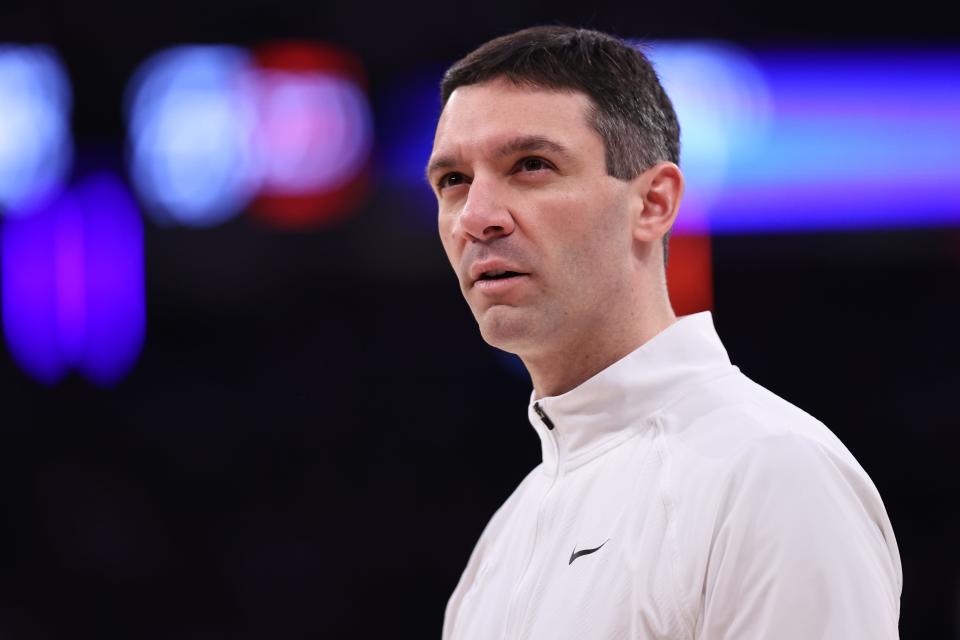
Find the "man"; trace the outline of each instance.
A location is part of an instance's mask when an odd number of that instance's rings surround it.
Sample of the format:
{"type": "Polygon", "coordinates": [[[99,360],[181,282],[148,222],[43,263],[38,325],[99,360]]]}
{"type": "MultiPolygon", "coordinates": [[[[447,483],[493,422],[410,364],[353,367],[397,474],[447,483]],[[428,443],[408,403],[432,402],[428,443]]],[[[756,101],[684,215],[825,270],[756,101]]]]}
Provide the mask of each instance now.
{"type": "Polygon", "coordinates": [[[671,309],[665,279],[666,239],[677,214],[685,182],[678,165],[679,129],[672,105],[645,56],[615,38],[587,30],[541,26],[487,42],[447,71],[442,84],[442,111],[427,172],[438,199],[440,238],[485,341],[522,358],[534,385],[528,417],[542,442],[543,462],[529,474],[487,525],[447,606],[444,639],[793,639],[896,639],[902,578],[898,549],[887,514],[874,485],[852,455],[823,424],[744,377],[730,362],[707,312],[677,319],[671,309]]]}

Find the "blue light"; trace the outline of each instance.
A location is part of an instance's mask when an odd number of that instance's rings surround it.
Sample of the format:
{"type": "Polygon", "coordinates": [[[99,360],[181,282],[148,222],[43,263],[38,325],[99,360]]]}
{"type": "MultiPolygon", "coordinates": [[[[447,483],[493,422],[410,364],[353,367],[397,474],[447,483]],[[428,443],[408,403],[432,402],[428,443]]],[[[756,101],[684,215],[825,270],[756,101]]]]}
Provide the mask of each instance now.
{"type": "MultiPolygon", "coordinates": [[[[655,42],[649,53],[675,105],[681,125],[681,165],[687,178],[687,189],[676,226],[677,232],[741,233],[849,229],[903,228],[960,224],[960,51],[751,51],[723,42],[655,42]]],[[[384,156],[386,177],[401,180],[412,188],[422,184],[422,171],[436,122],[436,83],[426,81],[394,93],[398,100],[385,111],[383,130],[391,134],[384,156]]],[[[422,219],[434,219],[435,207],[424,200],[422,219]]]]}
{"type": "Polygon", "coordinates": [[[378,124],[380,158],[379,167],[382,181],[394,188],[404,189],[403,206],[409,208],[417,227],[434,234],[436,230],[436,199],[424,177],[424,171],[432,151],[435,127],[440,113],[440,100],[439,85],[445,68],[436,66],[394,78],[375,105],[379,105],[378,124]]]}
{"type": "Polygon", "coordinates": [[[85,345],[77,366],[87,379],[101,386],[111,386],[119,382],[132,368],[138,359],[145,337],[146,321],[144,245],[142,220],[132,195],[118,176],[107,171],[90,176],[77,187],[77,196],[84,213],[84,247],[86,279],[84,283],[85,345]]]}
{"type": "Polygon", "coordinates": [[[676,231],[704,232],[710,228],[709,214],[722,195],[730,173],[732,160],[739,149],[752,149],[762,142],[771,118],[771,98],[765,79],[747,52],[728,43],[716,42],[696,43],[660,43],[647,51],[676,110],[681,126],[681,163],[687,182],[682,215],[677,219],[676,231]]]}
{"type": "Polygon", "coordinates": [[[72,163],[73,148],[70,126],[71,92],[68,78],[58,57],[51,48],[42,46],[0,46],[0,211],[9,216],[27,211],[40,201],[55,194],[65,179],[72,163]]]}
{"type": "Polygon", "coordinates": [[[135,186],[148,212],[159,222],[198,226],[214,225],[238,214],[250,203],[259,186],[259,170],[254,146],[255,120],[248,53],[240,48],[224,46],[192,46],[169,49],[152,57],[141,66],[128,87],[127,110],[130,155],[129,168],[135,186]]]}
{"type": "Polygon", "coordinates": [[[424,180],[424,171],[432,150],[435,129],[440,112],[440,96],[439,87],[444,71],[442,67],[432,67],[395,78],[383,93],[378,115],[380,122],[383,179],[393,184],[419,185],[433,199],[428,186],[424,180]]]}
{"type": "Polygon", "coordinates": [[[91,381],[105,387],[116,383],[133,367],[141,349],[145,332],[145,303],[142,223],[134,202],[118,177],[106,172],[90,176],[77,187],[15,219],[7,220],[0,230],[3,328],[11,354],[25,372],[42,383],[53,385],[74,367],[91,381]]]}
{"type": "Polygon", "coordinates": [[[678,226],[685,229],[685,216],[717,233],[731,233],[929,226],[960,223],[960,74],[960,52],[854,52],[846,51],[739,53],[731,58],[729,46],[699,45],[655,46],[653,57],[676,104],[687,148],[681,158],[690,183],[678,226]],[[716,118],[717,110],[732,115],[722,125],[727,134],[723,144],[694,146],[704,131],[702,123],[716,118]],[[694,52],[703,58],[700,67],[681,63],[694,52]],[[705,82],[704,67],[715,81],[705,82]],[[709,180],[697,171],[706,166],[709,180]]]}

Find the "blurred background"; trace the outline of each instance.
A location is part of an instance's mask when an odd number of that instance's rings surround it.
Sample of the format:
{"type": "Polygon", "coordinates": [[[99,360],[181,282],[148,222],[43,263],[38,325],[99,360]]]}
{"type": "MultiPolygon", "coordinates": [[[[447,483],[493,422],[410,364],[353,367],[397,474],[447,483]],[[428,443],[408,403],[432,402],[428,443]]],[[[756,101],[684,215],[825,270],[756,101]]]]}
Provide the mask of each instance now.
{"type": "Polygon", "coordinates": [[[436,238],[434,198],[421,178],[438,112],[437,83],[445,67],[490,37],[537,23],[560,23],[604,29],[645,44],[680,112],[688,193],[671,247],[670,287],[678,314],[710,309],[734,363],[754,379],[824,421],[844,441],[878,485],[894,525],[904,566],[901,637],[960,639],[960,567],[957,469],[960,296],[960,33],[935,0],[785,6],[753,0],[659,6],[613,2],[368,3],[242,0],[113,3],[49,1],[0,5],[0,506],[0,638],[196,638],[439,637],[444,605],[484,524],[540,456],[537,437],[525,420],[530,383],[518,361],[483,344],[436,238]]]}

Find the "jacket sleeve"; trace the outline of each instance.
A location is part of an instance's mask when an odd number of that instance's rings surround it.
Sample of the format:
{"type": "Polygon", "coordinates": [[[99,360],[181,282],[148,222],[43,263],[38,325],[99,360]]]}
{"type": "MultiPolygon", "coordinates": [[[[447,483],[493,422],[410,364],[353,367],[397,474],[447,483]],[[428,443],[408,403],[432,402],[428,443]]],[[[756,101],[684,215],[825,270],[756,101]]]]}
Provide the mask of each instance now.
{"type": "Polygon", "coordinates": [[[747,447],[730,473],[720,504],[704,578],[702,607],[696,626],[697,640],[886,640],[898,638],[899,605],[902,576],[896,544],[888,517],[874,485],[852,457],[837,456],[815,441],[789,433],[765,437],[747,447]]]}

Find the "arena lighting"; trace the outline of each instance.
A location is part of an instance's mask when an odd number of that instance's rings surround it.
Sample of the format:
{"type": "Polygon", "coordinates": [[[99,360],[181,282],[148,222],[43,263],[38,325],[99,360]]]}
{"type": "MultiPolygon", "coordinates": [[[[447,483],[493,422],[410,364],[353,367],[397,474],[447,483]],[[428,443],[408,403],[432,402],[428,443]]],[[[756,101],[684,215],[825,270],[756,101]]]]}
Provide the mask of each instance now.
{"type": "Polygon", "coordinates": [[[681,125],[681,162],[687,183],[682,212],[674,229],[680,234],[685,232],[704,233],[711,228],[710,212],[720,198],[730,170],[730,158],[735,148],[754,147],[767,129],[771,116],[771,99],[764,78],[747,52],[731,44],[719,43],[659,43],[644,51],[649,55],[674,106],[681,125]]]}
{"type": "Polygon", "coordinates": [[[24,215],[5,221],[0,230],[3,326],[10,353],[19,366],[33,378],[48,385],[56,383],[72,368],[99,386],[113,386],[130,370],[140,353],[145,333],[145,312],[143,228],[134,200],[116,174],[104,172],[90,175],[76,187],[24,215]]]}
{"type": "MultiPolygon", "coordinates": [[[[687,188],[676,229],[677,233],[741,234],[745,233],[902,228],[960,224],[960,49],[935,51],[829,50],[747,50],[724,42],[660,42],[646,47],[672,98],[681,122],[681,165],[687,177],[687,188]]],[[[408,170],[411,161],[429,147],[436,122],[437,86],[424,82],[416,100],[399,90],[388,99],[422,105],[419,110],[407,109],[396,115],[389,108],[382,111],[383,127],[398,143],[386,149],[384,175],[397,177],[412,187],[422,182],[421,176],[408,170]],[[401,135],[404,130],[422,132],[415,143],[401,135]]],[[[424,200],[424,219],[436,213],[424,200]]]]}
{"type": "Polygon", "coordinates": [[[345,51],[314,43],[291,42],[270,44],[256,50],[257,148],[263,160],[261,190],[252,208],[256,215],[275,226],[290,228],[318,227],[335,221],[351,210],[364,195],[367,181],[366,168],[372,144],[372,118],[365,92],[365,74],[359,60],[345,51]]]}
{"type": "Polygon", "coordinates": [[[218,224],[238,214],[248,206],[259,188],[260,171],[255,143],[254,90],[249,72],[252,62],[248,53],[240,47],[210,45],[175,47],[156,54],[141,65],[128,85],[125,103],[128,127],[129,170],[135,187],[149,215],[159,223],[202,227],[218,224]]]}
{"type": "Polygon", "coordinates": [[[687,232],[671,235],[666,273],[672,307],[677,316],[681,316],[712,309],[714,300],[711,237],[707,234],[687,232]]]}
{"type": "Polygon", "coordinates": [[[685,133],[681,142],[690,147],[681,157],[692,169],[711,168],[717,173],[701,187],[691,176],[689,190],[695,222],[705,217],[711,233],[738,233],[915,227],[960,224],[960,76],[960,51],[767,51],[750,54],[719,44],[654,44],[653,59],[676,103],[685,133]],[[723,138],[711,140],[716,105],[721,105],[723,138]],[[721,82],[705,82],[704,69],[721,82]],[[702,135],[708,143],[694,140],[702,135]],[[700,60],[700,69],[690,61],[700,60]]]}
{"type": "Polygon", "coordinates": [[[394,189],[403,190],[402,198],[409,212],[408,217],[418,230],[432,234],[436,233],[437,217],[437,200],[424,178],[424,171],[432,152],[434,133],[440,110],[440,83],[445,70],[445,66],[435,65],[394,76],[382,90],[382,98],[373,100],[377,109],[378,141],[378,180],[394,189]]]}
{"type": "Polygon", "coordinates": [[[57,192],[70,170],[73,152],[70,130],[71,91],[67,75],[55,51],[47,46],[12,46],[0,44],[0,212],[10,216],[17,212],[29,211],[33,205],[57,192]]]}
{"type": "Polygon", "coordinates": [[[131,177],[149,214],[162,224],[214,226],[250,208],[262,219],[278,227],[301,228],[327,224],[351,209],[366,192],[366,166],[372,144],[372,120],[365,92],[365,77],[360,60],[343,51],[318,43],[274,43],[257,49],[255,56],[240,47],[211,45],[170,48],[153,56],[142,65],[128,87],[126,103],[131,177]]]}

